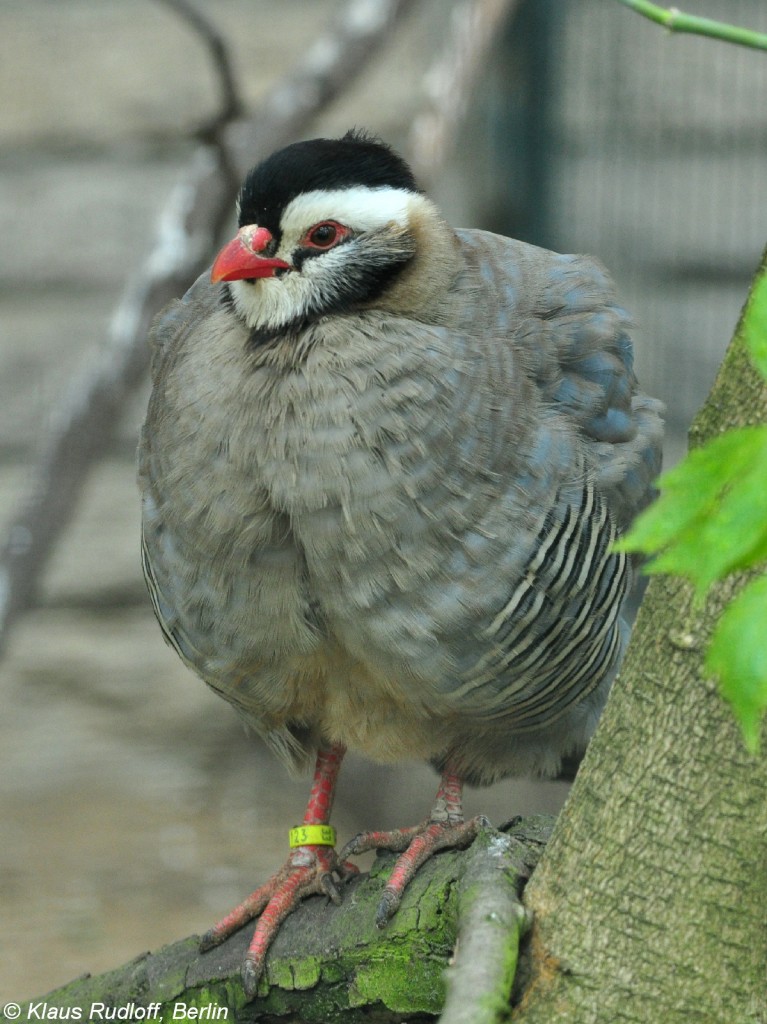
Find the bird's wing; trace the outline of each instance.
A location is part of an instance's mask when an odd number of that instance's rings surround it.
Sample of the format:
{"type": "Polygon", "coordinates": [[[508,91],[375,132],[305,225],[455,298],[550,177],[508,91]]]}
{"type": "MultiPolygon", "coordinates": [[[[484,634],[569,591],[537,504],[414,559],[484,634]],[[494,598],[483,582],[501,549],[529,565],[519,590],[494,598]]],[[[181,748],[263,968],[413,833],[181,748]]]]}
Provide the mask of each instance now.
{"type": "Polygon", "coordinates": [[[629,317],[617,303],[612,282],[603,267],[590,257],[557,254],[510,239],[475,230],[458,232],[468,260],[485,285],[482,331],[505,339],[523,356],[543,401],[557,408],[583,439],[587,457],[596,470],[598,487],[603,490],[620,527],[624,527],[653,496],[652,483],[660,469],[662,432],[661,403],[640,393],[634,371],[629,317]]]}
{"type": "Polygon", "coordinates": [[[444,486],[472,501],[471,525],[449,536],[444,526],[451,499],[437,484],[428,499],[442,543],[441,597],[432,595],[425,583],[410,603],[427,602],[445,648],[453,652],[454,672],[443,672],[436,685],[441,703],[452,708],[463,725],[450,751],[470,777],[488,778],[505,762],[516,770],[528,762],[544,771],[568,745],[582,746],[620,656],[626,635],[619,616],[631,575],[626,557],[611,551],[616,534],[650,498],[660,458],[661,423],[658,403],[640,394],[633,372],[628,316],[617,306],[611,284],[601,266],[584,257],[562,256],[482,232],[459,232],[466,267],[455,288],[444,329],[467,354],[463,385],[455,392],[472,416],[448,413],[450,443],[431,447],[431,458],[447,449],[452,460],[443,467],[444,486]],[[490,756],[483,749],[505,731],[532,738],[516,762],[503,745],[490,756]],[[478,436],[486,447],[469,443],[478,436]]]}

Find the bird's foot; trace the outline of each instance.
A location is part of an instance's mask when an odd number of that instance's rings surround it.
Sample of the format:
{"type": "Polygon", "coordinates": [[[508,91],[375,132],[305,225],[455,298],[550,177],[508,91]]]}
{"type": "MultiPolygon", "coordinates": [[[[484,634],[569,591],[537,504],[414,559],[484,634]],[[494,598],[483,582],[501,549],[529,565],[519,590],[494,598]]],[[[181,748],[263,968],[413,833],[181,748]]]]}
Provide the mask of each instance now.
{"type": "Polygon", "coordinates": [[[390,878],[384,890],[376,912],[376,923],[379,928],[383,928],[399,907],[405,889],[423,863],[439,850],[450,848],[463,848],[470,845],[480,830],[491,825],[486,816],[478,816],[469,820],[450,818],[443,820],[430,819],[414,827],[389,831],[373,831],[360,833],[348,842],[339,855],[344,860],[347,856],[380,849],[401,852],[390,878]]]}
{"type": "Polygon", "coordinates": [[[286,863],[283,867],[205,934],[200,941],[200,951],[204,952],[218,945],[255,917],[260,916],[242,968],[243,986],[249,999],[255,996],[259,980],[263,972],[266,954],[283,920],[310,894],[324,894],[337,904],[342,901],[336,879],[342,882],[358,872],[357,867],[340,859],[333,847],[321,845],[304,845],[292,850],[286,863]]]}

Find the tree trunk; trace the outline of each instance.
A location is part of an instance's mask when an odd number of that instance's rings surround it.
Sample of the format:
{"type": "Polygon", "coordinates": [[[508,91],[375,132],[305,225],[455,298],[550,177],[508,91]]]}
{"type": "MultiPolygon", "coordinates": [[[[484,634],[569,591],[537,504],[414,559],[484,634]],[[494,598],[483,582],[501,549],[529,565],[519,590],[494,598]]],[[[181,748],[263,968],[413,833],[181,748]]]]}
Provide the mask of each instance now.
{"type": "MultiPolygon", "coordinates": [[[[656,578],[650,584],[622,670],[551,841],[525,893],[525,904],[534,915],[521,1000],[512,1018],[518,1024],[615,1024],[619,1021],[672,1024],[754,1024],[767,1021],[767,754],[749,757],[733,716],[703,672],[703,656],[719,612],[744,581],[728,580],[714,588],[703,610],[693,607],[691,586],[675,578],[656,578]]],[[[728,428],[767,421],[767,388],[750,361],[738,330],[708,400],[692,425],[691,443],[699,444],[728,428]]]]}

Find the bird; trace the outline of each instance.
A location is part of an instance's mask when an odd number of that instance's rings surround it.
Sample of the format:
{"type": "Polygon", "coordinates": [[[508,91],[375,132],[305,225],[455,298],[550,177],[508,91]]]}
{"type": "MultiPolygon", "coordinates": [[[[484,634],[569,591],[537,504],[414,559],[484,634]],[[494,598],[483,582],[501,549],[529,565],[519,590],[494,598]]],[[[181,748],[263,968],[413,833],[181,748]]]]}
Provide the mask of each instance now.
{"type": "Polygon", "coordinates": [[[467,846],[488,821],[463,817],[463,785],[484,786],[510,775],[552,776],[563,757],[586,747],[620,662],[629,632],[622,606],[632,584],[632,564],[613,544],[652,496],[661,456],[663,406],[640,391],[633,368],[632,325],[604,268],[591,257],[557,253],[479,229],[454,229],[417,182],[407,161],[374,134],[354,128],[341,137],[297,141],[268,156],[246,175],[237,201],[238,230],[188,292],[159,315],[151,334],[152,387],[139,445],[143,569],[161,632],[183,661],[234,709],[292,771],[314,763],[314,776],[304,820],[290,832],[287,863],[201,938],[201,949],[211,949],[255,917],[259,918],[242,968],[245,992],[255,995],[269,946],[284,919],[308,894],[324,893],[337,902],[356,868],[349,858],[371,848],[399,852],[375,918],[383,928],[421,863],[441,848],[467,846]],[[416,759],[431,763],[441,779],[429,817],[412,827],[360,833],[339,852],[330,819],[336,780],[347,749],[383,764],[416,759]]]}

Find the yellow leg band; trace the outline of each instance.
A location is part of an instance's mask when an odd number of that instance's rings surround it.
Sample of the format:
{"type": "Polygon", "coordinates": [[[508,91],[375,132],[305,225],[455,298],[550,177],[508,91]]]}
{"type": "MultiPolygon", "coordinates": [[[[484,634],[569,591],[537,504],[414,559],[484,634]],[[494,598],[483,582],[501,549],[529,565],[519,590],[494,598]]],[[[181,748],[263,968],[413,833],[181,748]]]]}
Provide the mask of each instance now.
{"type": "Polygon", "coordinates": [[[289,834],[289,844],[291,848],[310,845],[334,846],[336,842],[336,831],[334,827],[329,825],[303,825],[290,829],[289,834]]]}

